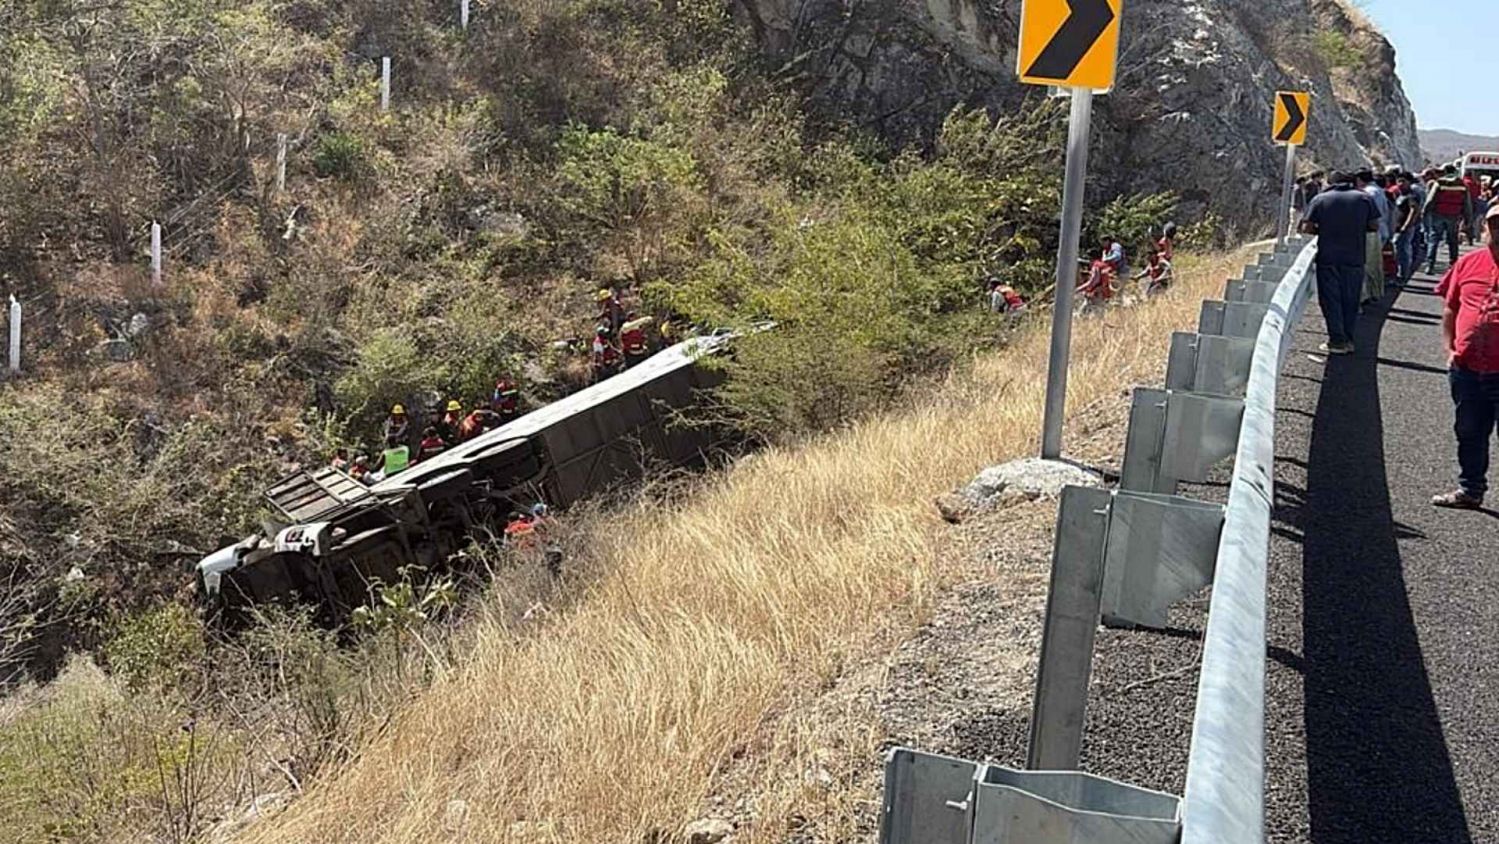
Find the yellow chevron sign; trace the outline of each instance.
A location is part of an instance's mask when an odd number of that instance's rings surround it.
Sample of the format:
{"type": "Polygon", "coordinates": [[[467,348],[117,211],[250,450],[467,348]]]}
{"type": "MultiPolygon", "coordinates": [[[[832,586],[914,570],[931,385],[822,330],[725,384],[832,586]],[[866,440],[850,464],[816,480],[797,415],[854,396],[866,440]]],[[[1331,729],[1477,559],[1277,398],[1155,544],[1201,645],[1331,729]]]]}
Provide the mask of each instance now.
{"type": "Polygon", "coordinates": [[[1018,56],[1018,74],[1024,83],[1105,91],[1113,87],[1115,78],[1120,37],[1120,22],[1123,0],[1023,0],[1018,56]]]}
{"type": "Polygon", "coordinates": [[[1309,123],[1311,94],[1306,92],[1277,92],[1274,103],[1274,115],[1272,127],[1272,138],[1278,144],[1304,145],[1309,123]]]}

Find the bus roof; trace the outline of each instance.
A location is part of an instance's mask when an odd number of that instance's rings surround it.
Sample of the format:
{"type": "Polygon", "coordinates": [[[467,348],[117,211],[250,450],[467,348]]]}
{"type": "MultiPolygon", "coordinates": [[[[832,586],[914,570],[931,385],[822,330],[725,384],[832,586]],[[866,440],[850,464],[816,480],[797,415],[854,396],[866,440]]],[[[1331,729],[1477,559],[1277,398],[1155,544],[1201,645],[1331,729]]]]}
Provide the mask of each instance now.
{"type": "Polygon", "coordinates": [[[1462,158],[1462,170],[1465,172],[1469,170],[1494,170],[1499,171],[1499,152],[1469,152],[1462,158]]]}

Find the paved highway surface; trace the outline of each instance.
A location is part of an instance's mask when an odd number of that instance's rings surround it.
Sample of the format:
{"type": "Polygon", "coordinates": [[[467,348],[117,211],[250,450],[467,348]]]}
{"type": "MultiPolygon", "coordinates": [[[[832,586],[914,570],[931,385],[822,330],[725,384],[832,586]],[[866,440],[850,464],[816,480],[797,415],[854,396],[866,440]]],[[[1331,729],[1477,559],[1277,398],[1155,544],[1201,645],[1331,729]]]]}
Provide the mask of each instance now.
{"type": "MultiPolygon", "coordinates": [[[[1268,840],[1322,844],[1456,844],[1499,841],[1499,512],[1441,512],[1428,499],[1455,486],[1455,447],[1434,278],[1418,276],[1411,287],[1370,308],[1356,339],[1357,354],[1327,361],[1314,356],[1325,334],[1314,302],[1297,331],[1281,384],[1277,419],[1276,514],[1271,553],[1267,752],[1268,840]]],[[[1207,601],[1199,598],[1173,610],[1171,632],[1101,631],[1095,660],[1083,764],[1086,770],[1178,794],[1182,791],[1207,601]]],[[[1021,764],[1027,713],[989,711],[955,730],[960,755],[1021,764]]],[[[1194,497],[1222,501],[1227,489],[1211,484],[1182,491],[1194,497]]]]}

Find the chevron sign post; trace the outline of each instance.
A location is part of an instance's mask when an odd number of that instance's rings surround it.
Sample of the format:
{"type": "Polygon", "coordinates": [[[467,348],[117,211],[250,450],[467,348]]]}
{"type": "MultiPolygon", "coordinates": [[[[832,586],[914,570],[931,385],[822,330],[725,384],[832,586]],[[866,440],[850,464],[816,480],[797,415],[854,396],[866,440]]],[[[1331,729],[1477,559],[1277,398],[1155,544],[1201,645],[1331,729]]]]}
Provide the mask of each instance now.
{"type": "Polygon", "coordinates": [[[1284,240],[1288,233],[1292,209],[1292,196],[1297,148],[1305,142],[1308,130],[1311,94],[1307,92],[1290,92],[1282,91],[1275,94],[1272,136],[1273,143],[1286,145],[1286,160],[1283,178],[1283,188],[1276,229],[1277,240],[1284,240]]]}
{"type": "Polygon", "coordinates": [[[1059,459],[1061,452],[1074,292],[1076,283],[1093,95],[1111,89],[1115,81],[1123,0],[1023,0],[1017,70],[1022,83],[1070,88],[1071,106],[1057,266],[1053,328],[1041,448],[1043,459],[1059,459]]]}

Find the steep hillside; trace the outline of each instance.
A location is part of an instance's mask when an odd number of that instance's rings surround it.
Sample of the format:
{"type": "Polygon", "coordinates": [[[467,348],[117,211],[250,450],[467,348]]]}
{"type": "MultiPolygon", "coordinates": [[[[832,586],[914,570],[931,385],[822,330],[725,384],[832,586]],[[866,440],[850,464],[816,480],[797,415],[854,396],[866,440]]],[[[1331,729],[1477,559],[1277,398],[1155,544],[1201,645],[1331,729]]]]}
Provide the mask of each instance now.
{"type": "MultiPolygon", "coordinates": [[[[1412,110],[1396,73],[1394,48],[1367,20],[1340,0],[1272,0],[1248,4],[1232,0],[1131,0],[1125,9],[1119,89],[1099,102],[1091,193],[1102,198],[1123,192],[1178,190],[1193,210],[1211,208],[1247,229],[1263,228],[1271,217],[1282,156],[1268,141],[1273,92],[1279,89],[1311,90],[1315,102],[1305,165],[1350,166],[1369,161],[1418,165],[1421,157],[1412,110]]],[[[928,138],[947,110],[957,103],[979,104],[1004,113],[1035,93],[1014,80],[1020,0],[846,3],[833,0],[746,0],[745,6],[764,50],[783,64],[781,73],[797,78],[828,122],[858,121],[895,138],[928,138]]]]}

